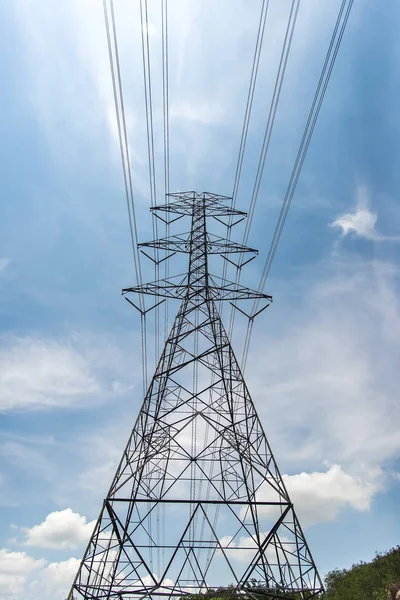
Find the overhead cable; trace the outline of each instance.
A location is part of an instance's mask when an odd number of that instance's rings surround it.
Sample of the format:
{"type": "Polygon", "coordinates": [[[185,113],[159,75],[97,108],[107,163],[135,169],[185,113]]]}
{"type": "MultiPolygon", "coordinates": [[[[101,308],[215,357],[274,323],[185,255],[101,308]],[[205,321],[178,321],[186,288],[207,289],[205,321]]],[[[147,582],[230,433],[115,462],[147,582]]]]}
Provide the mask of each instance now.
{"type": "MultiPolygon", "coordinates": [[[[164,200],[168,205],[169,201],[168,194],[170,190],[170,162],[169,139],[169,51],[168,28],[168,0],[161,0],[162,41],[162,77],[163,99],[163,136],[164,170],[164,200]]],[[[166,339],[168,335],[168,324],[169,300],[166,298],[164,312],[164,338],[166,339]]],[[[169,276],[169,260],[164,260],[164,277],[166,280],[169,276]]],[[[170,232],[170,226],[167,218],[165,225],[165,237],[169,238],[170,232]]]]}
{"type": "MultiPolygon", "coordinates": [[[[118,134],[128,214],[135,273],[137,284],[142,285],[142,275],[140,257],[138,250],[138,240],[137,223],[133,188],[132,173],[127,131],[122,81],[119,56],[118,41],[113,0],[109,0],[109,9],[107,0],[103,0],[103,5],[105,21],[108,51],[109,57],[118,134]],[[111,27],[110,20],[109,12],[111,16],[111,27]]],[[[144,299],[139,297],[139,302],[141,318],[141,334],[142,368],[143,390],[146,391],[147,383],[147,341],[144,299]]]]}
{"type": "MultiPolygon", "coordinates": [[[[249,87],[247,97],[244,119],[242,129],[239,151],[236,167],[231,206],[233,209],[236,205],[237,196],[242,169],[250,120],[253,104],[254,97],[263,42],[268,11],[269,5],[269,0],[263,0],[262,4],[257,33],[256,44],[253,59],[249,87]]],[[[229,226],[227,232],[227,239],[230,240],[232,228],[233,218],[232,216],[228,220],[229,226]]],[[[222,280],[226,281],[228,263],[224,261],[222,272],[222,280]]],[[[219,311],[222,317],[224,304],[221,300],[219,307],[219,311]]]]}
{"type": "Polygon", "coordinates": [[[232,207],[235,207],[240,179],[241,175],[246,144],[253,103],[256,84],[261,53],[269,5],[269,0],[263,0],[257,35],[256,45],[253,60],[249,87],[243,124],[238,158],[237,162],[233,189],[232,198],[232,207]]]}
{"type": "MultiPolygon", "coordinates": [[[[156,184],[155,153],[153,116],[152,87],[151,66],[149,33],[148,5],[147,0],[140,0],[141,33],[144,89],[147,138],[148,162],[150,194],[150,201],[151,207],[155,206],[157,201],[156,184]]],[[[160,351],[160,309],[157,305],[154,311],[154,363],[157,364],[160,351]]],[[[159,281],[160,277],[159,256],[158,249],[155,249],[155,258],[154,265],[155,281],[159,281]]],[[[156,215],[152,211],[152,226],[154,239],[158,239],[158,225],[156,215]]]]}
{"type": "MultiPolygon", "coordinates": [[[[265,131],[254,184],[242,244],[246,245],[247,243],[253,219],[266,159],[269,147],[282,87],[285,75],[292,42],[293,36],[297,22],[300,0],[292,0],[291,8],[289,15],[283,44],[272,96],[270,104],[266,127],[265,131]]],[[[235,318],[235,311],[232,307],[230,318],[229,331],[229,335],[232,336],[235,318]]],[[[239,284],[241,273],[239,268],[236,273],[236,279],[235,283],[239,284]]],[[[244,255],[240,254],[239,262],[240,264],[244,255]]]]}
{"type": "MultiPolygon", "coordinates": [[[[338,15],[320,76],[301,141],[286,191],[271,243],[269,248],[258,288],[259,293],[264,291],[281,236],[303,166],[329,82],[350,14],[354,0],[342,0],[341,6],[338,15]]],[[[242,370],[246,365],[253,324],[253,319],[249,319],[243,353],[242,370]]],[[[251,313],[253,315],[257,312],[259,301],[255,299],[251,313]]]]}

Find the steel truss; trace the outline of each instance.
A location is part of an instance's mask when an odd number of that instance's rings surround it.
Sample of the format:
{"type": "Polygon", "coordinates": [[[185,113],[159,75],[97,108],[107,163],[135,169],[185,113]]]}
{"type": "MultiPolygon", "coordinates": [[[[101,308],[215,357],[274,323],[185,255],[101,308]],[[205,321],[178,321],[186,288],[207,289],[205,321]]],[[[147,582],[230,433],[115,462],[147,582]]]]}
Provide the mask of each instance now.
{"type": "Polygon", "coordinates": [[[242,219],[245,214],[226,205],[227,198],[213,194],[189,192],[171,195],[169,204],[153,208],[158,213],[191,217],[191,234],[146,243],[147,247],[189,252],[188,274],[122,291],[183,298],[181,304],[129,440],[102,509],[69,596],[87,600],[128,600],[163,597],[169,598],[198,595],[232,597],[309,599],[323,593],[323,586],[217,309],[217,301],[244,298],[263,298],[268,304],[272,297],[217,279],[208,273],[209,252],[255,252],[207,233],[207,217],[242,219]]]}

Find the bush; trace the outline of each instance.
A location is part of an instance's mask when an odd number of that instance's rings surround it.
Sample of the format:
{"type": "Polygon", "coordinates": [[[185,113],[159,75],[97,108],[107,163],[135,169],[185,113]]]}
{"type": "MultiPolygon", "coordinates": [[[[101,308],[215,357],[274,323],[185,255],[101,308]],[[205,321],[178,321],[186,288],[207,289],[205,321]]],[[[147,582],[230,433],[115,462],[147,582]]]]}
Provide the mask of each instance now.
{"type": "Polygon", "coordinates": [[[331,571],[326,577],[325,582],[327,592],[328,600],[396,600],[396,596],[393,596],[393,591],[397,582],[400,578],[400,545],[384,553],[377,553],[374,559],[370,563],[362,562],[353,565],[351,569],[335,570],[331,571]]]}

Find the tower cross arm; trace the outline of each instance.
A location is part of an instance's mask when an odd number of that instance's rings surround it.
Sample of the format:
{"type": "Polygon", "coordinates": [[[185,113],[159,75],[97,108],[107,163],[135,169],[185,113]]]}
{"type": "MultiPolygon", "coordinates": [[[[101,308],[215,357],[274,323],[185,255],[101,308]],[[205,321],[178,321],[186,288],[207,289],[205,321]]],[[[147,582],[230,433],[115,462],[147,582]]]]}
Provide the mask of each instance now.
{"type": "Polygon", "coordinates": [[[166,278],[136,286],[122,289],[122,294],[135,293],[170,298],[181,299],[192,294],[202,296],[206,299],[211,298],[215,300],[225,300],[264,299],[272,303],[272,296],[263,293],[226,280],[216,276],[210,275],[208,284],[202,287],[200,286],[192,289],[188,286],[186,276],[180,275],[174,277],[166,278]]]}
{"type": "MultiPolygon", "coordinates": [[[[206,216],[210,217],[219,216],[247,216],[246,212],[226,206],[217,202],[213,204],[209,203],[206,206],[207,212],[206,216]]],[[[172,213],[191,216],[192,212],[192,206],[189,202],[185,202],[174,202],[167,205],[163,205],[155,206],[150,209],[152,212],[163,211],[168,213],[172,213]]]]}
{"type": "Polygon", "coordinates": [[[152,207],[150,210],[156,213],[160,211],[182,215],[192,216],[194,203],[200,201],[204,209],[206,217],[241,216],[246,217],[247,213],[234,208],[226,204],[232,200],[230,197],[205,192],[201,193],[191,192],[174,193],[166,195],[170,201],[166,204],[152,207]]]}
{"type": "MultiPolygon", "coordinates": [[[[251,253],[258,254],[257,250],[216,235],[207,233],[206,247],[208,254],[246,253],[251,253]]],[[[151,248],[155,248],[172,252],[190,253],[190,233],[185,234],[181,234],[141,243],[137,246],[140,248],[146,247],[151,248]]]]}

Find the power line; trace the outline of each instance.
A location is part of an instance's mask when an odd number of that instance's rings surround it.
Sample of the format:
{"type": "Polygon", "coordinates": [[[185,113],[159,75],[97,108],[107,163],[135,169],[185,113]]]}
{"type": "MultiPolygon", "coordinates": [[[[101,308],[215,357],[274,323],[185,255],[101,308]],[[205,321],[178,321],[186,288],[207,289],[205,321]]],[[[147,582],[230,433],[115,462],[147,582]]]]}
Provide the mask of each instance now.
{"type": "MultiPolygon", "coordinates": [[[[236,165],[235,177],[233,187],[231,208],[235,208],[243,165],[243,161],[245,152],[250,121],[251,117],[259,67],[269,6],[269,0],[263,0],[261,10],[258,26],[256,43],[251,70],[250,82],[247,97],[245,113],[240,141],[238,158],[236,165]]],[[[200,536],[200,540],[203,538],[206,515],[208,511],[208,507],[206,504],[200,536]]],[[[229,243],[231,237],[233,217],[230,217],[228,222],[230,226],[227,232],[227,239],[229,243]]],[[[226,282],[227,266],[227,262],[224,261],[222,273],[222,281],[226,282]]],[[[217,507],[213,520],[215,529],[219,514],[219,507],[217,507]]],[[[211,482],[209,481],[207,485],[206,497],[208,499],[211,491],[211,482]]],[[[205,564],[209,565],[212,556],[212,552],[210,548],[205,564]]],[[[222,316],[224,302],[219,302],[219,311],[222,316]]]]}
{"type": "MultiPolygon", "coordinates": [[[[131,164],[127,132],[123,90],[118,47],[118,40],[116,28],[114,7],[113,0],[109,0],[110,10],[107,6],[107,0],[103,0],[103,5],[109,58],[112,81],[114,101],[122,166],[129,221],[130,235],[131,240],[135,274],[137,282],[142,282],[142,276],[140,260],[140,255],[138,251],[138,242],[137,223],[133,189],[132,174],[131,164]],[[110,24],[109,11],[111,16],[111,28],[110,24]]],[[[141,340],[142,362],[142,376],[144,393],[146,392],[147,382],[147,339],[144,302],[143,298],[139,298],[139,302],[141,318],[141,340]]]]}
{"type": "MultiPolygon", "coordinates": [[[[141,31],[145,104],[147,139],[150,194],[150,201],[151,207],[155,207],[157,199],[156,184],[154,135],[151,72],[148,8],[147,0],[140,0],[141,31]]],[[[154,365],[157,365],[160,352],[160,308],[157,304],[154,310],[154,365]]],[[[159,253],[157,248],[154,252],[154,272],[155,280],[158,284],[160,277],[160,272],[159,253]]],[[[156,215],[152,213],[152,223],[153,235],[158,239],[158,227],[156,215]]],[[[150,568],[153,569],[153,549],[151,548],[149,553],[150,563],[150,568]]],[[[152,537],[152,516],[150,513],[149,524],[149,536],[152,537]]],[[[156,517],[156,525],[159,521],[159,513],[157,510],[156,517]]],[[[159,563],[159,552],[157,552],[157,559],[159,563]]]]}
{"type": "MultiPolygon", "coordinates": [[[[247,139],[248,132],[254,97],[263,42],[268,11],[269,5],[269,0],[263,0],[262,4],[257,33],[256,44],[253,59],[249,86],[243,123],[239,151],[236,167],[231,206],[233,209],[236,205],[237,195],[240,181],[247,139]]],[[[228,263],[224,261],[222,273],[222,279],[226,282],[227,269],[228,263]]],[[[232,217],[230,217],[228,222],[230,226],[227,232],[227,239],[230,240],[231,236],[232,222],[232,217]]],[[[223,302],[220,302],[219,309],[221,316],[223,311],[223,302]]]]}
{"type": "MultiPolygon", "coordinates": [[[[168,29],[168,0],[161,0],[162,41],[162,84],[163,92],[163,139],[164,161],[164,194],[167,205],[169,201],[168,194],[170,190],[170,163],[169,140],[169,52],[168,29]]],[[[164,313],[164,337],[167,338],[168,332],[168,324],[169,302],[166,298],[164,313]]],[[[169,260],[164,260],[164,276],[166,280],[169,276],[169,260]]],[[[165,236],[169,237],[170,231],[170,227],[168,219],[166,219],[165,228],[165,236]]]]}
{"type": "MultiPolygon", "coordinates": [[[[153,112],[151,68],[149,33],[148,4],[146,0],[140,0],[141,33],[144,89],[147,138],[148,161],[150,192],[150,201],[151,207],[155,207],[157,200],[157,192],[155,162],[155,152],[154,135],[153,112]]],[[[154,363],[157,364],[160,351],[160,310],[158,305],[154,310],[154,363]]],[[[160,277],[159,256],[157,248],[155,252],[154,271],[155,279],[158,283],[160,277]]],[[[153,236],[158,237],[158,226],[156,217],[153,213],[152,222],[153,236]]]]}
{"type": "Polygon", "coordinates": [[[237,196],[242,169],[245,150],[254,97],[260,59],[269,5],[269,0],[263,0],[257,35],[256,46],[253,59],[252,68],[246,106],[238,157],[232,196],[232,206],[235,207],[237,196]]]}
{"type": "MultiPolygon", "coordinates": [[[[162,86],[163,108],[163,143],[164,165],[164,200],[169,203],[170,179],[169,129],[169,52],[168,29],[168,0],[161,0],[162,43],[162,86]]],[[[165,546],[166,531],[165,505],[162,505],[161,514],[157,512],[158,534],[161,540],[161,544],[165,546]]],[[[165,299],[164,314],[164,339],[167,339],[168,333],[169,299],[165,299]]],[[[165,549],[158,548],[158,568],[160,573],[160,565],[165,559],[165,549]]],[[[164,278],[168,280],[169,274],[169,260],[164,260],[164,278]]],[[[170,227],[168,217],[165,224],[165,237],[168,238],[170,234],[170,227]]]]}
{"type": "Polygon", "coordinates": [[[168,26],[168,0],[161,0],[162,37],[162,73],[163,95],[163,137],[164,159],[164,189],[165,195],[169,193],[170,166],[169,143],[169,69],[168,65],[169,57],[168,26]]]}
{"type": "Polygon", "coordinates": [[[242,243],[246,244],[248,240],[260,187],[266,159],[269,147],[282,87],[294,32],[297,20],[300,0],[293,0],[292,3],[287,26],[276,79],[269,111],[262,147],[252,194],[249,212],[242,243]]]}
{"type": "Polygon", "coordinates": [[[120,150],[129,220],[130,232],[134,262],[135,273],[137,281],[142,281],[142,277],[140,261],[140,256],[137,248],[138,240],[136,213],[135,209],[131,167],[129,148],[128,142],[122,84],[120,67],[118,45],[115,23],[115,17],[113,4],[113,0],[110,0],[110,6],[112,25],[113,44],[111,38],[110,25],[107,4],[107,0],[103,0],[108,50],[112,80],[114,101],[117,123],[120,150]]]}
{"type": "MultiPolygon", "coordinates": [[[[264,290],[279,243],[281,236],[303,166],[329,82],[350,14],[354,0],[342,0],[342,2],[331,38],[330,42],[316,90],[292,171],[278,219],[258,287],[259,293],[264,290]]],[[[243,371],[246,365],[253,325],[253,320],[249,319],[243,352],[242,367],[243,371]]],[[[259,301],[255,300],[251,314],[253,315],[257,312],[259,301]]]]}
{"type": "MultiPolygon", "coordinates": [[[[300,0],[292,0],[292,2],[286,29],[272,96],[263,141],[250,203],[249,211],[242,242],[243,246],[247,244],[248,239],[253,219],[266,159],[268,152],[277,110],[279,103],[281,91],[285,75],[292,42],[293,36],[297,21],[300,0]]],[[[229,333],[230,337],[232,336],[235,318],[235,312],[233,307],[230,316],[229,333]]],[[[242,270],[238,269],[236,275],[236,279],[235,283],[239,284],[242,270]]],[[[240,255],[239,264],[241,263],[244,255],[240,255]]]]}

